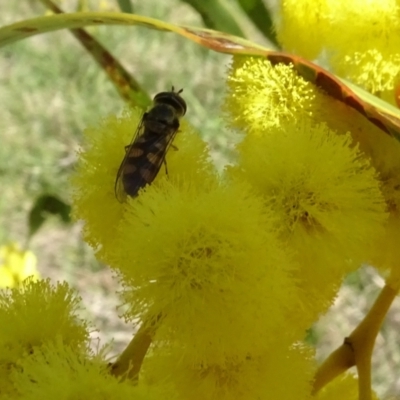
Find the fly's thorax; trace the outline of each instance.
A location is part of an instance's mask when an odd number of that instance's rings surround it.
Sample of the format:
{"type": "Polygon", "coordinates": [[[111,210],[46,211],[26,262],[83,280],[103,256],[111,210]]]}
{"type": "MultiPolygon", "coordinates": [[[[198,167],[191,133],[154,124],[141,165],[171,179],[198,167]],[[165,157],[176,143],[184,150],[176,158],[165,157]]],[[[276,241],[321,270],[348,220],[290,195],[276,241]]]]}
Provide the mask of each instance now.
{"type": "Polygon", "coordinates": [[[146,129],[152,131],[163,133],[164,131],[175,130],[179,128],[179,119],[177,114],[174,108],[167,104],[157,104],[151,109],[147,112],[143,122],[146,129]]]}

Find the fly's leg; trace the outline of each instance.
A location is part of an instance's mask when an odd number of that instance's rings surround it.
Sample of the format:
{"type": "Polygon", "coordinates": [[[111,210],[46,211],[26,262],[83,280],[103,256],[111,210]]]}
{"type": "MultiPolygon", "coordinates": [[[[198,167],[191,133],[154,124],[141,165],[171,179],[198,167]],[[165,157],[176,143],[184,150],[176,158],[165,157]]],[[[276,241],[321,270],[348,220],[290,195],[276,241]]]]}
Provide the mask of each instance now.
{"type": "Polygon", "coordinates": [[[163,163],[164,163],[166,175],[168,176],[168,171],[166,159],[164,157],[163,163]]]}
{"type": "MultiPolygon", "coordinates": [[[[164,163],[166,175],[168,176],[168,171],[166,159],[164,157],[163,163],[164,163]]],[[[171,144],[170,147],[174,149],[176,151],[180,150],[177,148],[179,147],[177,147],[173,144],[171,144]]]]}

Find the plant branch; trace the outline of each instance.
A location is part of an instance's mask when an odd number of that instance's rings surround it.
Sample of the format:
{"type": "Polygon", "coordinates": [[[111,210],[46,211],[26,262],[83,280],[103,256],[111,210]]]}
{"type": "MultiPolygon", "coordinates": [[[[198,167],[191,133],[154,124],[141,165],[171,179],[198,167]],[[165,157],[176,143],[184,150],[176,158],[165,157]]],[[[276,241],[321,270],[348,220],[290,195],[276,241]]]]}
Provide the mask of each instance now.
{"type": "Polygon", "coordinates": [[[372,396],[371,391],[371,357],[375,341],[382,323],[392,303],[398,292],[398,288],[394,288],[386,284],[370,310],[354,331],[350,335],[339,348],[332,352],[319,368],[316,373],[314,382],[313,393],[316,393],[329,382],[352,366],[357,366],[359,381],[359,400],[371,400],[372,396]]]}
{"type": "Polygon", "coordinates": [[[351,347],[345,339],[343,344],[331,353],[323,363],[319,367],[315,375],[314,379],[313,394],[315,394],[327,384],[335,378],[341,374],[354,365],[354,354],[351,347]]]}
{"type": "Polygon", "coordinates": [[[111,374],[115,376],[121,376],[125,379],[129,379],[133,381],[138,381],[139,374],[142,364],[152,340],[154,333],[154,327],[145,323],[142,324],[142,325],[126,348],[118,358],[116,362],[111,365],[111,374]]]}

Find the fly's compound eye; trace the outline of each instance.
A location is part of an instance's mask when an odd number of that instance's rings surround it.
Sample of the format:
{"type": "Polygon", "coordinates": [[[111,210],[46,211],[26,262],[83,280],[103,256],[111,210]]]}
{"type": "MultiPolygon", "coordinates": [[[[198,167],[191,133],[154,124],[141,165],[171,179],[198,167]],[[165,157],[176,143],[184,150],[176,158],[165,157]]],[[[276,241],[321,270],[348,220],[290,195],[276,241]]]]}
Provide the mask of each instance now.
{"type": "Polygon", "coordinates": [[[161,92],[154,96],[154,104],[167,104],[173,107],[179,115],[180,116],[186,115],[185,114],[187,110],[187,106],[186,103],[179,93],[181,93],[183,89],[179,90],[181,91],[176,92],[172,91],[168,92],[161,92]]]}

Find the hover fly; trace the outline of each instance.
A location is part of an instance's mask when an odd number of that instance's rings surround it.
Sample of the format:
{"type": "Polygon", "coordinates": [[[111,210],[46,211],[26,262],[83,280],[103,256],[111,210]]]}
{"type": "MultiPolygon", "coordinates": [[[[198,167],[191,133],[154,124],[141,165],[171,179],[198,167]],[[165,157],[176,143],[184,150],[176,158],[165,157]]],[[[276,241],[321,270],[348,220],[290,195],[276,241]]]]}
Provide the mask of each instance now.
{"type": "Polygon", "coordinates": [[[173,141],[180,125],[179,120],[186,112],[187,107],[185,101],[179,94],[184,90],[182,89],[175,93],[173,86],[171,91],[158,93],[153,100],[153,106],[149,111],[144,113],[130,144],[125,147],[126,153],[118,171],[115,183],[115,194],[117,199],[122,202],[126,199],[126,195],[133,197],[137,196],[139,190],[148,184],[151,184],[157,175],[163,163],[166,165],[165,157],[167,152],[173,141]]]}

